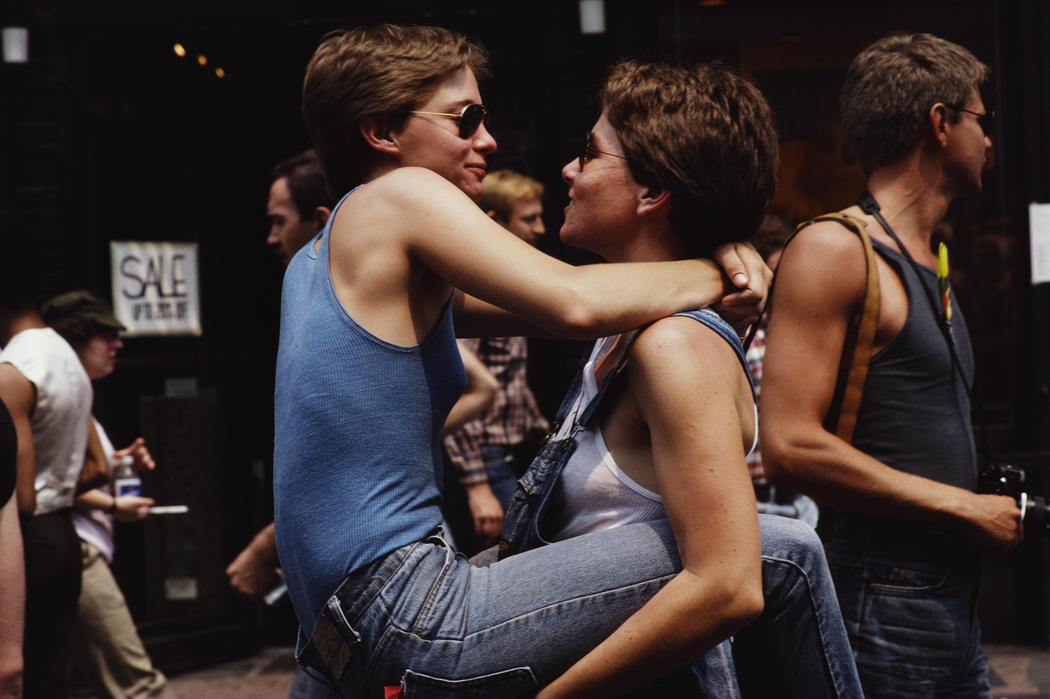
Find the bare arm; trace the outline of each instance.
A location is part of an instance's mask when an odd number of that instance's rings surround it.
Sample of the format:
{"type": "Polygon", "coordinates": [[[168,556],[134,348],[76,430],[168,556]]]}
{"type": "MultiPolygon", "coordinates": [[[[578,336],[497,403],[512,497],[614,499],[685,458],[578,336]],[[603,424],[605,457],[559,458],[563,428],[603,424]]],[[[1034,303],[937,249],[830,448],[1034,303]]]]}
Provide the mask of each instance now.
{"type": "Polygon", "coordinates": [[[424,311],[421,304],[444,296],[435,279],[499,307],[558,337],[589,338],[633,328],[678,310],[709,305],[725,296],[721,270],[711,261],[687,260],[674,262],[572,266],[539,252],[494,222],[451,183],[430,171],[417,168],[400,168],[372,181],[354,194],[335,215],[331,244],[334,283],[339,299],[357,321],[379,337],[400,344],[417,343],[432,326],[440,310],[432,306],[424,311]]]}
{"type": "Polygon", "coordinates": [[[833,396],[839,359],[849,320],[861,301],[866,270],[859,240],[833,223],[818,223],[803,231],[786,251],[779,267],[775,305],[767,338],[760,420],[763,455],[768,475],[837,508],[853,512],[957,526],[979,544],[1009,548],[1021,541],[1020,513],[1014,501],[1004,496],[982,495],[903,472],[883,464],[825,430],[822,423],[833,396]]]}
{"type": "Polygon", "coordinates": [[[763,607],[758,521],[742,444],[741,391],[749,391],[739,363],[725,342],[690,319],[676,318],[658,322],[637,340],[628,368],[626,400],[632,401],[648,431],[653,469],[681,556],[683,570],[603,642],[538,695],[542,697],[616,696],[688,663],[756,617],[763,607]]]}
{"type": "Polygon", "coordinates": [[[3,363],[0,366],[0,398],[8,408],[15,427],[18,442],[17,451],[17,468],[16,489],[18,510],[21,515],[29,516],[34,513],[36,505],[35,479],[36,473],[35,451],[32,437],[31,418],[36,399],[36,387],[11,364],[3,363]]]}
{"type": "Polygon", "coordinates": [[[230,585],[237,593],[260,600],[277,582],[276,569],[280,566],[276,545],[274,524],[272,523],[262,529],[226,569],[230,585]]]}
{"type": "Polygon", "coordinates": [[[13,493],[0,510],[0,619],[4,620],[0,627],[0,699],[14,699],[21,698],[23,661],[22,647],[23,639],[25,588],[23,550],[16,497],[13,493]]]}
{"type": "Polygon", "coordinates": [[[464,391],[451,410],[442,429],[443,437],[455,432],[466,423],[480,416],[492,403],[499,388],[498,382],[473,352],[460,341],[458,345],[467,380],[464,391]]]}
{"type": "MultiPolygon", "coordinates": [[[[749,243],[733,243],[721,246],[714,251],[713,261],[723,274],[722,298],[712,307],[741,333],[756,320],[764,305],[772,273],[761,257],[749,243]]],[[[458,337],[526,336],[535,337],[555,337],[551,333],[515,314],[460,291],[456,295],[455,307],[456,331],[458,337]]]]}
{"type": "MultiPolygon", "coordinates": [[[[446,436],[454,433],[466,423],[480,416],[492,404],[500,387],[499,382],[471,349],[460,340],[458,344],[467,377],[467,385],[463,393],[450,412],[441,435],[446,436]]],[[[493,543],[502,526],[503,510],[486,480],[463,485],[475,530],[486,544],[493,543]]]]}
{"type": "Polygon", "coordinates": [[[128,523],[142,520],[149,515],[149,507],[154,504],[154,499],[150,498],[129,495],[121,496],[115,496],[98,489],[91,489],[77,496],[74,503],[76,508],[83,512],[94,510],[100,510],[111,514],[120,522],[128,523]]]}

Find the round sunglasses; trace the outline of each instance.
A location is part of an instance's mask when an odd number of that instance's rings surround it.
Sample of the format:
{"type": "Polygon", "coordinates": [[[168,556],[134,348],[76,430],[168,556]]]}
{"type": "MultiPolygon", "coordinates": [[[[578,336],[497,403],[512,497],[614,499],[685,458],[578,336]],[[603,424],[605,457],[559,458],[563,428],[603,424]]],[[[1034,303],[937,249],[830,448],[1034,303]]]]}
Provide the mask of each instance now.
{"type": "Polygon", "coordinates": [[[487,119],[488,111],[484,105],[473,103],[464,106],[460,113],[445,113],[411,110],[406,113],[417,115],[430,115],[447,117],[458,120],[459,126],[459,138],[466,139],[471,138],[480,127],[487,119]]]}

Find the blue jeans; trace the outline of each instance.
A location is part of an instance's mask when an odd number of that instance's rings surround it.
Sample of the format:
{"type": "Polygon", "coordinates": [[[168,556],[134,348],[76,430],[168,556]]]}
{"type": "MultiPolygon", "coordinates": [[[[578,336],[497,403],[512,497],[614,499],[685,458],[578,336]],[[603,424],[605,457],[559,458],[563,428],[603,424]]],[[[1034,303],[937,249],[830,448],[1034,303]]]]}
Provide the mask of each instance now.
{"type": "MultiPolygon", "coordinates": [[[[527,551],[485,567],[473,566],[438,536],[401,548],[349,577],[329,603],[300,659],[331,674],[344,697],[376,697],[384,686],[404,684],[405,697],[529,697],[603,640],[679,571],[680,563],[668,524],[663,521],[614,528],[527,551]]],[[[790,636],[775,652],[792,653],[793,675],[817,678],[800,696],[859,696],[849,681],[852,664],[842,630],[840,653],[833,648],[834,634],[815,633],[812,643],[798,642],[799,629],[816,628],[803,617],[816,612],[818,619],[838,619],[833,594],[810,585],[811,577],[799,564],[764,568],[764,581],[786,601],[764,612],[765,626],[756,627],[756,637],[769,630],[790,636]]],[[[813,531],[801,523],[781,518],[769,518],[785,548],[806,541],[805,557],[823,555],[813,531]]],[[[662,688],[677,688],[669,696],[696,695],[685,669],[657,683],[662,688]]]]}
{"type": "Polygon", "coordinates": [[[327,670],[336,680],[341,694],[350,697],[378,697],[383,687],[404,683],[406,697],[531,696],[610,634],[675,575],[681,564],[668,525],[663,522],[634,525],[578,538],[524,553],[486,567],[474,567],[438,536],[398,549],[349,577],[331,599],[300,659],[327,670]]]}
{"type": "Polygon", "coordinates": [[[733,654],[740,689],[744,697],[863,697],[861,686],[853,660],[822,545],[814,530],[803,521],[774,515],[759,515],[765,608],[761,616],[733,638],[733,654]]]}
{"type": "Polygon", "coordinates": [[[980,633],[976,610],[981,556],[962,535],[926,525],[839,514],[837,518],[829,551],[831,567],[862,683],[868,697],[990,697],[986,658],[980,647],[980,633]]]}

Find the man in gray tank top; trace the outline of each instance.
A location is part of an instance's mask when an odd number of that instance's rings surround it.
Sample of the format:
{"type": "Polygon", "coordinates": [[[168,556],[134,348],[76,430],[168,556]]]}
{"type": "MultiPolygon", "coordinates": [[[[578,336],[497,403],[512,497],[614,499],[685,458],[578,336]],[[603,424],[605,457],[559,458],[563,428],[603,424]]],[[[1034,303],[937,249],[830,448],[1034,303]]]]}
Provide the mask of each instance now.
{"type": "Polygon", "coordinates": [[[979,192],[988,149],[988,113],[978,90],[989,70],[966,49],[928,34],[884,37],[860,53],[848,71],[841,98],[843,123],[867,176],[868,197],[844,212],[863,223],[873,242],[881,297],[872,355],[851,441],[845,441],[824,424],[834,400],[842,350],[851,321],[859,316],[865,298],[866,263],[860,238],[836,221],[825,220],[806,227],[788,247],[780,264],[767,347],[760,425],[767,475],[839,511],[829,543],[829,559],[865,693],[868,697],[989,696],[986,658],[981,650],[976,612],[980,548],[1010,549],[1023,537],[1019,508],[1011,498],[975,493],[977,470],[967,390],[973,379],[973,358],[965,323],[950,291],[938,287],[936,255],[931,250],[932,231],[955,198],[979,192]],[[940,327],[949,315],[947,337],[940,327]]]}

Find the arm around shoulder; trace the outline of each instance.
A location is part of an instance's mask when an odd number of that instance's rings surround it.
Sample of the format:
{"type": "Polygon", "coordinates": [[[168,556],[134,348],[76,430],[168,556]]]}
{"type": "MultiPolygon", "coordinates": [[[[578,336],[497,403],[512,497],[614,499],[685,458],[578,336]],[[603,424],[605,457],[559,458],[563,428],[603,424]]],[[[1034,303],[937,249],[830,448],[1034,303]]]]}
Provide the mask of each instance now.
{"type": "Polygon", "coordinates": [[[719,301],[725,293],[721,271],[713,262],[700,260],[653,263],[587,265],[575,268],[537,250],[499,226],[453,185],[434,173],[418,168],[401,168],[371,182],[371,198],[383,221],[391,221],[407,252],[448,283],[477,298],[492,303],[557,336],[582,339],[623,331],[683,309],[704,306],[719,301]]]}

